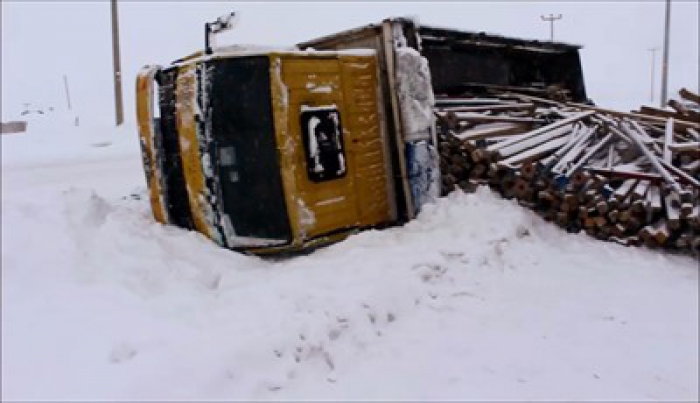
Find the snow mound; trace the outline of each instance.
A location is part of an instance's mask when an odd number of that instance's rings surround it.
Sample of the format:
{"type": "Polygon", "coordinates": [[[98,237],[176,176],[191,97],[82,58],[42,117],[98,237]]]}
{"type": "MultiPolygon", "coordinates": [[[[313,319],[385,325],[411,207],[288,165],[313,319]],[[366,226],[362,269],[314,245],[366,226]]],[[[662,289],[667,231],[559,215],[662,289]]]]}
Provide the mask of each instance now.
{"type": "Polygon", "coordinates": [[[583,236],[566,234],[483,188],[471,195],[456,193],[425,207],[418,219],[401,228],[366,232],[306,256],[278,261],[263,260],[220,249],[198,234],[156,224],[151,217],[143,190],[125,198],[108,199],[91,190],[64,190],[51,210],[45,200],[3,205],[3,386],[4,398],[95,399],[354,398],[500,398],[692,398],[697,390],[697,306],[697,272],[687,259],[595,242],[583,236]],[[22,224],[22,230],[6,230],[14,224],[22,224]]]}

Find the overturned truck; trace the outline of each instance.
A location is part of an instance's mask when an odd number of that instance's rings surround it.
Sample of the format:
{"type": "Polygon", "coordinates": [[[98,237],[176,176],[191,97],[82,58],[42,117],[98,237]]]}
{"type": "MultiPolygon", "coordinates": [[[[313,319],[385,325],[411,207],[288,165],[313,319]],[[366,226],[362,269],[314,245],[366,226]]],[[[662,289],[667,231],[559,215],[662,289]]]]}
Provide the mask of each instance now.
{"type": "Polygon", "coordinates": [[[411,220],[425,203],[438,196],[442,184],[434,105],[453,101],[465,93],[486,93],[494,89],[528,88],[535,95],[587,103],[587,99],[577,46],[531,41],[424,26],[407,19],[388,19],[382,22],[301,43],[293,49],[266,51],[232,47],[207,49],[164,66],[146,66],[137,77],[137,111],[144,166],[154,217],[160,222],[198,231],[222,246],[259,255],[302,250],[340,240],[356,231],[399,224],[411,220]]]}

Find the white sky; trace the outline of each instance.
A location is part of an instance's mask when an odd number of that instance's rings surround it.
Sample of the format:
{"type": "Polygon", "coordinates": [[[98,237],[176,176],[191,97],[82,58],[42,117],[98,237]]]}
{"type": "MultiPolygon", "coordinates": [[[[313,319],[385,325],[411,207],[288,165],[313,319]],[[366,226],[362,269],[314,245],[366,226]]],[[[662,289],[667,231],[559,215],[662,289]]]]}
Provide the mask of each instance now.
{"type": "MultiPolygon", "coordinates": [[[[238,27],[218,39],[220,44],[290,45],[305,40],[378,21],[390,16],[415,16],[424,24],[543,40],[549,39],[549,24],[539,20],[542,14],[563,14],[563,20],[556,22],[556,40],[584,45],[581,55],[588,94],[599,105],[628,109],[650,101],[651,54],[647,49],[658,45],[657,60],[656,103],[659,97],[664,14],[664,0],[609,2],[584,1],[540,2],[521,1],[475,2],[334,2],[279,3],[154,1],[120,0],[119,9],[126,118],[133,121],[134,76],[144,64],[166,64],[203,47],[203,24],[227,12],[236,11],[240,14],[238,27]]],[[[62,76],[68,75],[74,109],[84,121],[109,122],[114,120],[112,72],[110,1],[51,2],[2,0],[2,119],[17,116],[24,103],[52,106],[59,110],[67,109],[62,76]]],[[[682,86],[699,91],[699,8],[697,0],[673,0],[669,95],[673,96],[682,86]]]]}

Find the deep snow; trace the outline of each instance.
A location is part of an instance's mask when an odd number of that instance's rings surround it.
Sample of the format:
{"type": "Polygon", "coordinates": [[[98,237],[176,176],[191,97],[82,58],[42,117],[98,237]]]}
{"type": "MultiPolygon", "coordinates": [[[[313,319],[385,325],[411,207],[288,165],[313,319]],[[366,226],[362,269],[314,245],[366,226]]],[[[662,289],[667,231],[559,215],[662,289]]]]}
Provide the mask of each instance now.
{"type": "Polygon", "coordinates": [[[524,209],[483,189],[474,194],[455,193],[424,208],[418,219],[400,228],[365,232],[340,243],[297,258],[276,261],[241,255],[215,246],[196,233],[156,224],[149,213],[135,129],[78,128],[56,121],[31,123],[28,134],[2,136],[2,399],[363,399],[698,400],[698,266],[692,258],[615,245],[563,232],[524,209]]]}

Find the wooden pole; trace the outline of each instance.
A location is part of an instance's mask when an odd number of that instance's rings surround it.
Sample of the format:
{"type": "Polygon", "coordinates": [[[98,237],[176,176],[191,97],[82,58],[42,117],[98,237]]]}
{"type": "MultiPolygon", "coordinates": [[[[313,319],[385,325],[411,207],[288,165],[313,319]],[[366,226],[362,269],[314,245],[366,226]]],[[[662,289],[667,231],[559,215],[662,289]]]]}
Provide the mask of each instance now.
{"type": "Polygon", "coordinates": [[[669,56],[670,34],[671,5],[671,0],[666,0],[665,24],[664,39],[663,57],[662,72],[662,79],[661,100],[660,105],[662,108],[666,105],[668,97],[668,74],[669,56]]]}
{"type": "Polygon", "coordinates": [[[120,59],[119,34],[117,0],[111,0],[112,39],[113,49],[114,81],[115,104],[116,120],[116,125],[118,126],[122,124],[124,119],[123,114],[123,104],[120,59]]]}
{"type": "Polygon", "coordinates": [[[66,75],[63,76],[64,80],[64,86],[66,94],[67,104],[68,110],[71,111],[72,109],[70,95],[69,89],[68,80],[66,75]]]}

